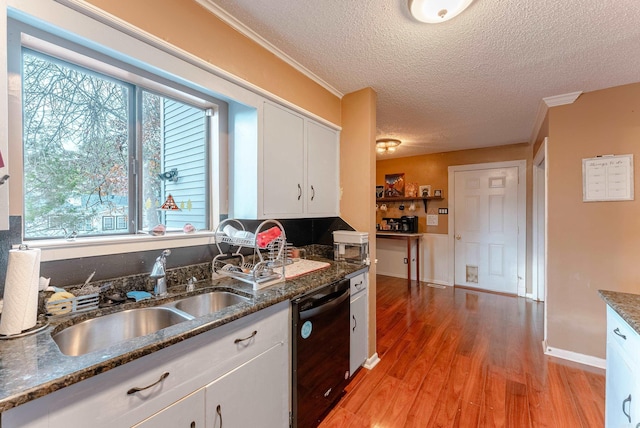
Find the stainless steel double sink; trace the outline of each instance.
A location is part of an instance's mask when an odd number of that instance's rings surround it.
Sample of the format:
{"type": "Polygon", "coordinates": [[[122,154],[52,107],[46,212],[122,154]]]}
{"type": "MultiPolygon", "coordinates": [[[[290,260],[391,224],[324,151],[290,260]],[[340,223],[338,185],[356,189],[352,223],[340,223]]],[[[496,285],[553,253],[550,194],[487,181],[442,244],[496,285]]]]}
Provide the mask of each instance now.
{"type": "Polygon", "coordinates": [[[52,334],[52,338],[64,355],[77,356],[100,350],[129,339],[150,334],[179,323],[219,311],[242,302],[251,302],[249,298],[226,291],[213,291],[206,293],[185,298],[160,306],[131,309],[83,321],[52,334]]]}

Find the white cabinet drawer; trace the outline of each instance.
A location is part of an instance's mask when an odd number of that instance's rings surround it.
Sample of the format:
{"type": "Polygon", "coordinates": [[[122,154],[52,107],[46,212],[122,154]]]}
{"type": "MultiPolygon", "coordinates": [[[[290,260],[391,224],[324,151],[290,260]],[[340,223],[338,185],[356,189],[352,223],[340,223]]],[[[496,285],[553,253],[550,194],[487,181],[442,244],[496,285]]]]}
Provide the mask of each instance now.
{"type": "Polygon", "coordinates": [[[163,349],[8,411],[3,414],[2,428],[25,427],[52,427],[69,428],[73,426],[87,426],[82,424],[74,425],[74,421],[91,421],[91,428],[122,426],[131,426],[145,419],[210,382],[230,370],[262,353],[276,344],[288,342],[289,314],[289,302],[286,301],[163,349]],[[127,393],[132,388],[147,388],[142,391],[127,393]]]}
{"type": "Polygon", "coordinates": [[[640,337],[636,331],[625,321],[609,306],[607,306],[607,342],[613,342],[620,346],[623,351],[632,355],[637,355],[640,350],[640,337]]]}

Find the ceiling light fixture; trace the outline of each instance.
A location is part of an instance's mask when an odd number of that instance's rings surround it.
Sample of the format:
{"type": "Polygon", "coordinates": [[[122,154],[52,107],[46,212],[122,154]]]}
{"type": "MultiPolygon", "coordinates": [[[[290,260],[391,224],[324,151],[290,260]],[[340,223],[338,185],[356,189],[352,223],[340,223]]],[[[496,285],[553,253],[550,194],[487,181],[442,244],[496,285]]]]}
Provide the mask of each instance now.
{"type": "Polygon", "coordinates": [[[401,144],[401,141],[397,139],[385,138],[381,139],[376,139],[376,149],[378,153],[382,154],[387,153],[391,154],[391,153],[395,152],[396,148],[401,144]]]}
{"type": "Polygon", "coordinates": [[[409,0],[409,9],[414,18],[422,22],[429,23],[440,23],[451,19],[458,15],[462,12],[471,4],[473,0],[409,0]]]}

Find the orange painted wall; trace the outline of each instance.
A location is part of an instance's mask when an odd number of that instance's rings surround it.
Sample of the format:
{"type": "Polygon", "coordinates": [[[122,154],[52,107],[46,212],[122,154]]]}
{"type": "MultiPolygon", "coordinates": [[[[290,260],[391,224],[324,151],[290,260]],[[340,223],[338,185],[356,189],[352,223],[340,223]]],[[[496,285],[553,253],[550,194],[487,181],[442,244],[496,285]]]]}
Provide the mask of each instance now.
{"type": "MultiPolygon", "coordinates": [[[[444,200],[433,200],[428,202],[428,214],[438,214],[438,208],[447,208],[449,203],[447,192],[448,182],[448,166],[519,160],[527,160],[527,182],[531,183],[531,161],[532,157],[531,146],[525,143],[511,145],[501,146],[470,150],[457,151],[377,161],[376,166],[376,186],[384,185],[385,175],[397,173],[405,173],[405,182],[414,182],[420,185],[431,185],[432,191],[436,189],[442,190],[444,200]]],[[[415,213],[410,213],[407,209],[409,204],[405,202],[405,211],[399,211],[397,202],[387,204],[388,209],[386,213],[378,211],[376,220],[379,224],[383,217],[399,217],[403,215],[417,215],[419,219],[419,232],[448,234],[448,215],[439,215],[439,226],[426,226],[426,216],[422,202],[417,201],[415,213]]],[[[531,186],[529,183],[527,192],[528,207],[531,200],[531,186]]],[[[530,225],[530,217],[528,213],[527,221],[530,225]]]]}
{"type": "Polygon", "coordinates": [[[640,176],[637,165],[640,160],[640,83],[582,94],[574,104],[551,108],[549,112],[549,133],[547,166],[548,170],[548,249],[547,292],[548,346],[605,359],[606,329],[605,305],[597,293],[598,288],[640,294],[640,270],[637,265],[640,258],[640,199],[637,194],[640,184],[640,176]],[[634,173],[635,200],[616,202],[582,202],[582,159],[603,154],[633,154],[636,165],[634,173]]]}
{"type": "Polygon", "coordinates": [[[245,36],[239,33],[194,1],[176,0],[87,0],[88,2],[113,15],[234,75],[274,94],[335,124],[340,125],[341,115],[341,99],[333,94],[245,36]]]}
{"type": "MultiPolygon", "coordinates": [[[[343,130],[341,134],[340,159],[341,200],[340,205],[341,217],[348,223],[357,230],[369,232],[370,259],[375,260],[376,256],[375,221],[375,213],[372,208],[375,202],[375,178],[376,158],[374,146],[376,134],[376,112],[377,94],[370,88],[367,88],[344,96],[342,102],[342,116],[343,130]]],[[[376,314],[376,264],[371,264],[369,270],[369,314],[376,314]]],[[[376,353],[376,316],[370,316],[369,327],[369,357],[376,353]]]]}

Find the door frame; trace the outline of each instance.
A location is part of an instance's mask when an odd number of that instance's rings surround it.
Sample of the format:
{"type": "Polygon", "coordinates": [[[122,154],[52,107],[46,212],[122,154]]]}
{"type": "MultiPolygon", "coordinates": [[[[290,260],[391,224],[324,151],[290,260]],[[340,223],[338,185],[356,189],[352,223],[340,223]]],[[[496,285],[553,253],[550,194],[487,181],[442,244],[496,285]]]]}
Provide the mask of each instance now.
{"type": "Polygon", "coordinates": [[[545,138],[534,157],[533,162],[533,195],[532,218],[532,292],[530,297],[534,300],[539,301],[546,301],[546,267],[547,253],[546,242],[547,232],[546,228],[547,218],[547,165],[546,161],[547,155],[547,138],[545,138]],[[541,204],[543,209],[539,209],[541,204]],[[538,255],[542,253],[542,258],[538,255]],[[541,186],[540,180],[544,185],[541,186]],[[543,167],[540,166],[544,163],[543,167]]]}
{"type": "Polygon", "coordinates": [[[448,166],[448,191],[449,207],[448,238],[449,246],[448,250],[450,263],[449,264],[448,281],[455,286],[455,244],[454,240],[455,230],[455,173],[459,172],[514,167],[518,167],[517,210],[517,223],[518,227],[517,248],[518,253],[517,258],[517,273],[518,277],[517,296],[524,297],[526,293],[526,229],[526,160],[509,161],[453,166],[448,166]]]}

